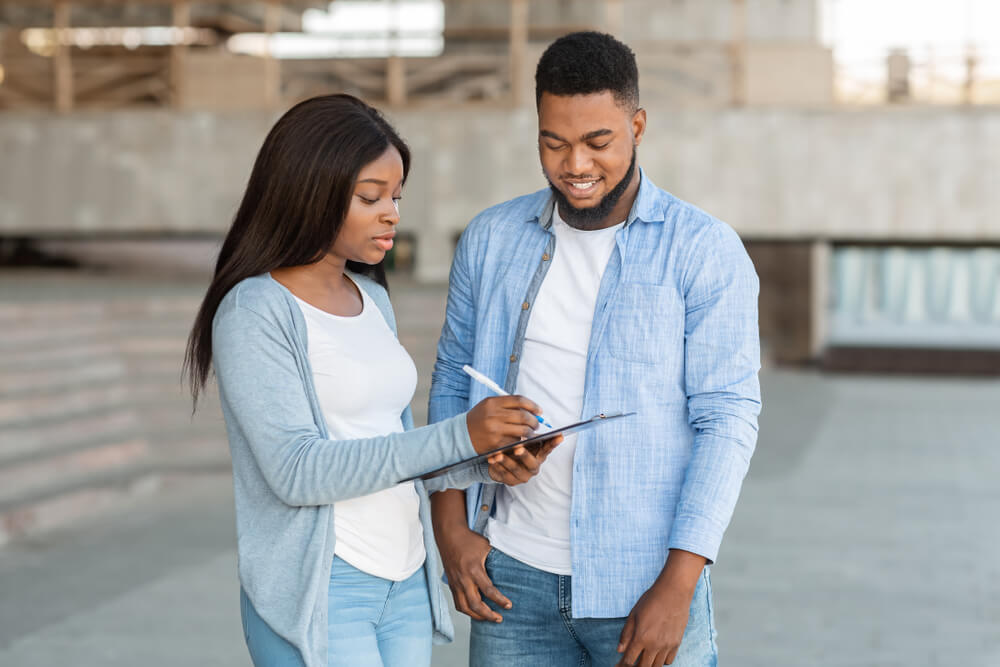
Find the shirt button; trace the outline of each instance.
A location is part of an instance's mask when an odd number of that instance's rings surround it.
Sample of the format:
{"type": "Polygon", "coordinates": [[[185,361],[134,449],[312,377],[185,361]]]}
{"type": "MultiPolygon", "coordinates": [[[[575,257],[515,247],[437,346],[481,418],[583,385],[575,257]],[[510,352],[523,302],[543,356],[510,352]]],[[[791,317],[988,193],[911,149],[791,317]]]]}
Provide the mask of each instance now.
{"type": "Polygon", "coordinates": [[[517,355],[515,354],[511,354],[509,358],[510,362],[516,362],[517,358],[517,355]]]}
{"type": "Polygon", "coordinates": [[[489,505],[485,504],[483,504],[480,509],[484,512],[489,511],[489,505]]]}
{"type": "Polygon", "coordinates": [[[522,303],[522,310],[528,310],[530,306],[529,302],[526,301],[522,303]]]}
{"type": "Polygon", "coordinates": [[[548,253],[544,253],[542,257],[543,262],[544,261],[548,261],[550,258],[549,254],[548,253]]]}

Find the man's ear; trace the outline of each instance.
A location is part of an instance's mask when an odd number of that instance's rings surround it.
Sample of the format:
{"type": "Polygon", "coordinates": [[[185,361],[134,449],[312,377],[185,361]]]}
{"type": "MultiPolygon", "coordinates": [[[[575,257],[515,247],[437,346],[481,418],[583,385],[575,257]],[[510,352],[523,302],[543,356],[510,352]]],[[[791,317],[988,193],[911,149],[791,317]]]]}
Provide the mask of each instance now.
{"type": "Polygon", "coordinates": [[[641,143],[646,127],[647,118],[645,109],[639,108],[633,116],[631,123],[634,141],[634,144],[637,146],[641,143]]]}

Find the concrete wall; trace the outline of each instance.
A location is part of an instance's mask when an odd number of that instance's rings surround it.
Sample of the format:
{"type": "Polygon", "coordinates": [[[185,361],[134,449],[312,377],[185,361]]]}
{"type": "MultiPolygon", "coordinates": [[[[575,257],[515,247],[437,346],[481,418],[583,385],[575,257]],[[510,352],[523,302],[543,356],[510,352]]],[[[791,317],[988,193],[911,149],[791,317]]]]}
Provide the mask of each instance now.
{"type": "MultiPolygon", "coordinates": [[[[850,111],[741,110],[667,111],[650,107],[648,132],[640,151],[640,163],[657,184],[729,221],[746,239],[1000,240],[1000,109],[911,108],[850,111]]],[[[275,116],[267,112],[187,113],[133,112],[62,115],[0,113],[0,236],[44,236],[101,234],[221,234],[228,226],[249,173],[253,157],[275,116]]],[[[533,110],[513,111],[399,111],[391,116],[415,151],[414,169],[403,200],[404,224],[417,234],[417,274],[424,280],[445,278],[453,239],[475,212],[491,204],[544,186],[536,153],[536,122],[533,110]]]]}
{"type": "MultiPolygon", "coordinates": [[[[733,0],[624,0],[621,5],[623,37],[630,44],[645,41],[661,42],[728,41],[733,38],[735,17],[733,0]]],[[[744,0],[746,9],[745,30],[747,39],[755,41],[817,42],[819,30],[817,0],[744,0]]],[[[536,26],[604,26],[607,18],[606,0],[537,0],[529,5],[529,20],[536,26]]],[[[510,15],[508,3],[495,0],[445,0],[447,28],[500,27],[508,25],[510,15]]]]}

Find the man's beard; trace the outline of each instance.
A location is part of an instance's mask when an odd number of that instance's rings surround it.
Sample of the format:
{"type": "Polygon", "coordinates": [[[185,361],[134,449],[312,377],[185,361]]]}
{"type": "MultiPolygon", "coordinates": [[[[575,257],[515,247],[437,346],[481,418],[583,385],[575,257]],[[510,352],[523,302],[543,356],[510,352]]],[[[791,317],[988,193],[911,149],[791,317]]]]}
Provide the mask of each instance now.
{"type": "Polygon", "coordinates": [[[560,214],[565,222],[576,229],[585,230],[592,230],[600,228],[617,204],[628,187],[634,175],[636,164],[636,149],[633,145],[633,150],[629,168],[624,176],[601,200],[597,205],[587,208],[578,208],[573,206],[566,195],[549,180],[550,187],[556,198],[560,214]]]}

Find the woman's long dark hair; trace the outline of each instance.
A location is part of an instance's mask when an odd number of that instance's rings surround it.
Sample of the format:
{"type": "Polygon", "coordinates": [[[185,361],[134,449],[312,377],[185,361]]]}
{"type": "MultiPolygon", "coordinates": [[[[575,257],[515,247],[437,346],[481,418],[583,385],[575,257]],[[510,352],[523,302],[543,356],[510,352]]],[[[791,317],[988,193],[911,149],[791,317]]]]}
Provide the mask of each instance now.
{"type": "MultiPolygon", "coordinates": [[[[322,259],[333,246],[349,208],[359,170],[382,155],[392,145],[400,152],[405,180],[411,162],[408,146],[377,110],[351,95],[339,94],[308,99],[294,106],[280,118],[267,136],[256,159],[241,204],[221,248],[213,276],[189,336],[184,364],[195,406],[212,368],[212,322],[222,299],[240,280],[284,267],[312,264],[322,259]]],[[[370,265],[348,261],[348,269],[367,275],[386,287],[384,264],[370,265]]]]}

